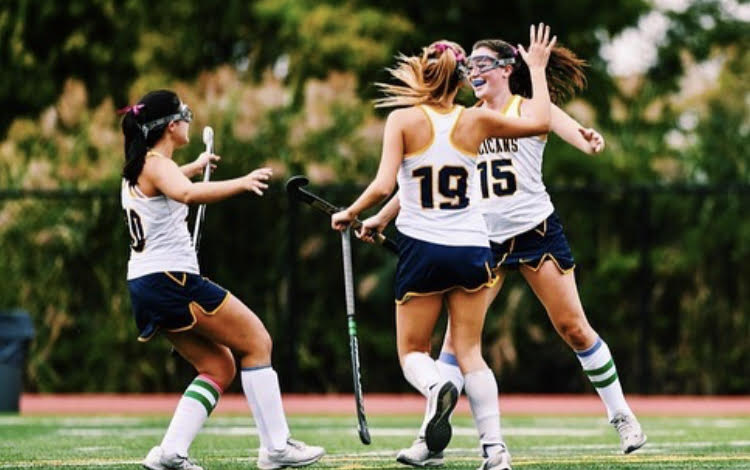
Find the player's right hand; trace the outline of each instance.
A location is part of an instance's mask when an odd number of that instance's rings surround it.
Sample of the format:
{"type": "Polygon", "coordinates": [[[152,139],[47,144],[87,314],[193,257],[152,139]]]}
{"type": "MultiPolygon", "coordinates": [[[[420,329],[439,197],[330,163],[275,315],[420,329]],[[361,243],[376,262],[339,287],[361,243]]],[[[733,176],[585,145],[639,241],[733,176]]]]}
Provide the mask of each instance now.
{"type": "Polygon", "coordinates": [[[204,169],[206,165],[210,163],[212,170],[216,168],[216,163],[222,158],[218,155],[212,154],[211,153],[203,152],[199,156],[195,161],[195,163],[200,169],[204,169]]]}
{"type": "Polygon", "coordinates": [[[532,24],[530,28],[530,42],[528,52],[520,43],[518,46],[519,53],[530,69],[535,68],[545,68],[552,50],[557,40],[556,36],[549,39],[550,30],[549,26],[539,22],[538,29],[532,24]]]}
{"type": "Polygon", "coordinates": [[[263,190],[267,189],[268,185],[265,183],[271,176],[273,172],[272,168],[260,168],[253,171],[244,177],[244,185],[246,190],[253,192],[260,196],[263,196],[263,190]]]}

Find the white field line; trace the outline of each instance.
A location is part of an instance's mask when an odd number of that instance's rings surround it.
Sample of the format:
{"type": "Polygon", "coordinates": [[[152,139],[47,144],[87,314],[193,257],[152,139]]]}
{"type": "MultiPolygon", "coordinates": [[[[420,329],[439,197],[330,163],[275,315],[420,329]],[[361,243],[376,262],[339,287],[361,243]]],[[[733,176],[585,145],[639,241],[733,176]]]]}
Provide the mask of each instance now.
{"type": "MultiPolygon", "coordinates": [[[[141,460],[98,460],[70,459],[68,460],[40,460],[0,464],[0,469],[49,468],[111,467],[120,468],[124,465],[138,465],[141,460]]],[[[687,463],[725,461],[746,461],[750,459],[749,455],[728,455],[706,456],[678,455],[666,455],[648,456],[641,454],[635,454],[627,457],[627,462],[631,464],[644,463],[674,463],[678,462],[687,463]]],[[[514,457],[515,463],[521,465],[544,464],[549,465],[560,464],[601,463],[620,462],[623,457],[619,455],[575,455],[558,457],[514,457]]],[[[355,463],[365,457],[377,457],[381,456],[391,458],[395,456],[395,451],[372,452],[353,454],[335,454],[325,457],[317,466],[322,467],[337,467],[337,464],[354,462],[357,468],[368,468],[355,463]]],[[[248,457],[233,458],[211,458],[210,461],[228,463],[247,463],[248,457]]],[[[462,462],[480,462],[481,458],[477,456],[469,457],[458,455],[453,455],[452,460],[462,462]]]]}
{"type": "MultiPolygon", "coordinates": [[[[96,437],[114,435],[125,437],[131,437],[161,435],[164,431],[165,427],[134,427],[126,430],[120,427],[75,427],[59,429],[55,432],[59,435],[86,437],[96,437]]],[[[551,428],[529,427],[507,427],[503,429],[506,435],[519,436],[550,436],[583,437],[601,436],[605,430],[599,429],[573,429],[561,427],[551,428]]],[[[206,426],[200,433],[223,436],[256,436],[258,433],[256,427],[246,426],[206,426]]],[[[416,429],[398,428],[370,428],[371,435],[378,437],[414,437],[416,429]]],[[[351,434],[356,432],[353,427],[346,428],[342,427],[330,428],[316,428],[314,433],[323,434],[351,434]]],[[[466,427],[453,427],[453,436],[463,436],[478,437],[475,428],[466,427]]]]}

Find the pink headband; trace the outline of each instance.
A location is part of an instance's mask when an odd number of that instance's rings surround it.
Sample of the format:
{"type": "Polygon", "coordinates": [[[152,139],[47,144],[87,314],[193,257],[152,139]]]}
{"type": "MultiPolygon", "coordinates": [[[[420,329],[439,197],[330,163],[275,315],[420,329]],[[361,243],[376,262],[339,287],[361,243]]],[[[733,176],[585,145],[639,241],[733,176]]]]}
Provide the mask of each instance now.
{"type": "Polygon", "coordinates": [[[117,114],[120,115],[125,114],[132,111],[133,115],[137,116],[141,109],[145,107],[145,105],[143,104],[137,104],[135,105],[130,105],[125,107],[118,110],[117,109],[117,114]]]}
{"type": "Polygon", "coordinates": [[[449,44],[445,43],[437,43],[434,47],[437,52],[443,53],[447,49],[452,50],[458,62],[462,62],[465,60],[465,56],[453,46],[449,44]]]}

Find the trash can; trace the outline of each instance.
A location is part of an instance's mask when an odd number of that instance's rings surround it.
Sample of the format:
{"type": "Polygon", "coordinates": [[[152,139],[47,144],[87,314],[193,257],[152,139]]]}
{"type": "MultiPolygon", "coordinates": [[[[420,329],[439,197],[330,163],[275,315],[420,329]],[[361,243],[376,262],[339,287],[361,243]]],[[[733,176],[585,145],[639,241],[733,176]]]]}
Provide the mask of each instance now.
{"type": "Polygon", "coordinates": [[[34,336],[34,330],[31,318],[28,313],[22,310],[10,310],[0,311],[0,412],[18,412],[21,393],[23,389],[23,373],[29,345],[34,336]]]}

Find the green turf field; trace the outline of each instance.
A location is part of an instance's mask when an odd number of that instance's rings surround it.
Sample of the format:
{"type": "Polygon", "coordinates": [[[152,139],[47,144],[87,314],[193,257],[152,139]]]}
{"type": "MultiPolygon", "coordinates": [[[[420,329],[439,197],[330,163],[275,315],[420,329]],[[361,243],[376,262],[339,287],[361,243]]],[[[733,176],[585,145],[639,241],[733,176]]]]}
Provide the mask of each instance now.
{"type": "MultiPolygon", "coordinates": [[[[640,469],[750,469],[750,418],[644,418],[642,424],[649,437],[647,446],[630,456],[620,455],[616,434],[601,417],[527,417],[511,416],[503,418],[504,432],[516,469],[640,469]]],[[[159,442],[168,422],[168,417],[24,417],[0,415],[0,469],[81,469],[136,468],[151,446],[159,442]]],[[[290,424],[294,437],[327,447],[328,455],[312,468],[355,469],[407,468],[394,461],[396,450],[411,443],[419,420],[418,416],[370,417],[373,445],[362,446],[357,439],[354,417],[315,417],[290,417],[290,424]]],[[[191,448],[191,456],[208,470],[254,469],[258,440],[250,417],[212,417],[191,448]]],[[[470,417],[461,416],[454,419],[454,437],[447,451],[445,468],[475,469],[479,464],[476,435],[470,417]]]]}

